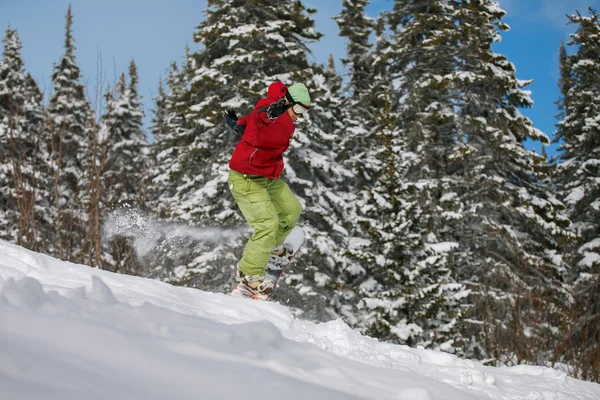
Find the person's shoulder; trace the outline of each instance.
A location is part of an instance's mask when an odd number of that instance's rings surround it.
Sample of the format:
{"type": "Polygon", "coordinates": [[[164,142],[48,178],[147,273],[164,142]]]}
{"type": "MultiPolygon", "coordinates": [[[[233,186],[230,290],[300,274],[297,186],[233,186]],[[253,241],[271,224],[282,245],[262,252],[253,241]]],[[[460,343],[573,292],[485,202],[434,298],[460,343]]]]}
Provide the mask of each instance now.
{"type": "Polygon", "coordinates": [[[262,98],[256,103],[255,110],[256,110],[262,107],[270,105],[272,101],[268,98],[262,98]]]}

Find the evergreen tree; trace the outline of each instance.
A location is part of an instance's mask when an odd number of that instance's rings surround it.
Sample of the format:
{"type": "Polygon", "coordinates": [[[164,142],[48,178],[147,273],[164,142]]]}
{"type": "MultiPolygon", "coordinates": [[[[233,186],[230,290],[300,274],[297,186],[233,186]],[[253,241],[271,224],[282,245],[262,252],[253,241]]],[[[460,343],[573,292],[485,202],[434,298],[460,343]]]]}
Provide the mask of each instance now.
{"type": "Polygon", "coordinates": [[[449,91],[437,85],[436,74],[451,73],[455,64],[453,55],[458,45],[452,34],[456,28],[450,17],[448,2],[435,0],[417,2],[397,1],[393,12],[384,17],[393,23],[392,40],[389,46],[383,46],[387,41],[384,35],[384,18],[378,21],[378,45],[374,56],[378,76],[377,93],[371,104],[379,109],[376,141],[370,140],[370,154],[362,159],[369,163],[362,168],[371,171],[376,180],[363,191],[364,206],[360,202],[358,208],[363,210],[362,223],[369,237],[369,244],[358,255],[367,258],[366,282],[361,282],[361,308],[367,312],[362,323],[367,332],[384,339],[461,352],[465,344],[460,331],[462,314],[461,303],[465,293],[463,285],[459,284],[452,264],[453,252],[457,245],[453,232],[460,217],[459,211],[461,206],[453,189],[454,179],[449,157],[452,151],[455,120],[449,91]]]}
{"type": "MultiPolygon", "coordinates": [[[[162,79],[159,81],[158,96],[154,100],[156,107],[152,112],[154,116],[152,119],[151,132],[153,136],[153,141],[159,137],[165,135],[167,131],[167,119],[168,111],[166,106],[167,100],[167,94],[165,91],[162,79]]],[[[156,155],[153,155],[153,159],[155,160],[156,155]]]]}
{"type": "Polygon", "coordinates": [[[93,118],[91,108],[85,97],[85,87],[80,82],[81,77],[80,70],[76,62],[74,40],[72,34],[73,18],[70,5],[66,15],[65,52],[60,61],[54,65],[52,77],[53,90],[48,107],[52,157],[55,165],[54,210],[53,217],[56,230],[58,234],[57,255],[60,259],[83,262],[83,258],[86,253],[85,246],[86,218],[89,204],[88,181],[88,174],[91,157],[91,134],[89,125],[93,118]]]}
{"type": "Polygon", "coordinates": [[[155,107],[152,111],[153,117],[151,122],[150,131],[152,134],[152,140],[149,146],[148,163],[149,172],[147,181],[148,185],[148,196],[146,204],[148,209],[155,209],[157,202],[158,193],[154,193],[154,184],[152,183],[154,175],[158,167],[158,159],[159,155],[162,150],[158,144],[168,133],[167,125],[169,108],[167,108],[168,94],[165,90],[162,78],[159,80],[158,94],[154,99],[155,107]]]}
{"type": "Polygon", "coordinates": [[[21,182],[19,182],[18,172],[19,164],[18,155],[25,150],[20,148],[20,140],[23,134],[24,122],[25,84],[26,80],[23,61],[20,54],[22,46],[18,37],[18,32],[9,27],[3,40],[4,46],[3,57],[0,63],[0,206],[0,239],[16,242],[21,240],[21,233],[19,227],[19,202],[21,182]]]}
{"type": "Polygon", "coordinates": [[[453,18],[461,44],[456,55],[460,68],[440,77],[437,84],[450,87],[455,94],[453,103],[457,120],[453,153],[449,156],[461,178],[455,180],[455,190],[463,204],[460,230],[455,232],[460,246],[455,262],[456,273],[472,291],[472,319],[483,324],[467,326],[466,334],[475,334],[488,356],[506,364],[526,362],[542,363],[549,360],[555,347],[566,294],[563,283],[565,270],[558,245],[569,235],[564,229],[570,222],[559,215],[563,205],[556,199],[548,182],[548,164],[544,157],[523,147],[526,140],[540,141],[547,145],[548,139],[518,109],[534,104],[524,89],[531,81],[518,81],[514,66],[503,55],[492,52],[492,44],[500,40],[500,32],[510,29],[502,20],[505,14],[493,0],[479,0],[456,4],[453,18]]]}
{"type": "Polygon", "coordinates": [[[138,80],[136,64],[132,61],[129,69],[130,81],[127,85],[125,74],[122,74],[115,88],[115,94],[107,99],[108,112],[105,117],[105,123],[107,127],[108,137],[105,144],[107,156],[104,166],[103,176],[105,183],[106,192],[104,196],[106,205],[110,209],[115,208],[119,202],[131,205],[143,205],[145,200],[145,186],[147,165],[146,154],[147,141],[142,126],[143,112],[139,94],[137,90],[138,80]]]}
{"type": "Polygon", "coordinates": [[[361,189],[371,185],[379,173],[377,169],[378,162],[377,157],[378,150],[381,145],[377,132],[388,129],[380,119],[383,109],[390,106],[391,98],[390,89],[390,61],[387,54],[391,46],[386,34],[388,14],[383,12],[376,21],[374,29],[376,37],[376,46],[370,57],[372,63],[369,76],[370,90],[362,94],[362,97],[355,96],[345,97],[342,108],[345,112],[344,118],[349,126],[342,138],[343,143],[338,158],[353,170],[356,188],[361,189]]]}
{"type": "Polygon", "coordinates": [[[332,94],[339,97],[342,86],[343,80],[341,76],[339,76],[335,63],[335,59],[333,53],[331,53],[328,59],[328,63],[324,73],[328,87],[329,87],[332,94]]]}
{"type": "Polygon", "coordinates": [[[580,240],[566,250],[573,265],[573,301],[574,317],[564,344],[567,359],[574,368],[574,374],[584,379],[599,381],[600,377],[598,356],[600,336],[600,154],[600,61],[600,15],[590,7],[588,17],[578,13],[569,17],[570,22],[578,27],[568,44],[575,49],[574,55],[568,56],[563,45],[560,52],[561,75],[560,86],[562,97],[559,103],[561,113],[556,136],[560,146],[561,163],[558,168],[557,181],[560,192],[568,206],[569,216],[573,222],[572,229],[580,240]]]}
{"type": "Polygon", "coordinates": [[[405,139],[388,102],[384,104],[380,118],[381,123],[377,133],[378,145],[375,151],[377,179],[372,186],[363,191],[362,199],[357,202],[357,206],[361,211],[359,220],[368,236],[366,240],[355,245],[354,255],[367,270],[359,284],[360,298],[359,309],[363,310],[359,323],[368,334],[385,340],[452,351],[457,326],[457,298],[452,294],[461,285],[452,285],[453,281],[445,259],[448,245],[423,246],[423,236],[426,231],[419,223],[424,211],[414,199],[421,190],[425,182],[412,183],[405,179],[411,168],[420,160],[417,154],[407,151],[405,139]]]}
{"type": "MultiPolygon", "coordinates": [[[[388,21],[390,17],[389,13],[382,13],[377,19],[374,26],[375,40],[375,44],[373,58],[373,64],[371,68],[371,92],[368,98],[370,107],[376,110],[383,108],[385,103],[389,103],[389,85],[392,80],[390,71],[392,66],[387,54],[392,45],[387,35],[387,30],[392,28],[388,26],[388,21]]],[[[374,114],[376,116],[377,110],[374,114]]]]}
{"type": "MultiPolygon", "coordinates": [[[[155,115],[158,119],[158,111],[162,108],[164,113],[163,132],[159,135],[155,135],[150,151],[153,158],[150,173],[148,200],[148,207],[154,215],[164,220],[174,221],[178,218],[177,211],[182,205],[178,195],[179,186],[185,174],[183,167],[184,156],[189,150],[189,133],[192,129],[187,123],[185,112],[183,97],[189,87],[189,79],[192,74],[191,67],[194,63],[186,47],[186,57],[181,69],[175,62],[171,63],[166,81],[167,90],[161,107],[157,100],[155,115]]],[[[159,231],[155,232],[156,238],[155,248],[159,250],[157,254],[151,254],[152,259],[144,260],[145,265],[156,266],[147,276],[165,280],[175,284],[182,284],[190,282],[186,277],[187,269],[184,265],[190,261],[188,256],[198,245],[190,244],[189,238],[179,236],[170,232],[159,231]]],[[[159,125],[155,122],[154,129],[159,125]]]]}
{"type": "MultiPolygon", "coordinates": [[[[569,91],[573,83],[573,78],[571,75],[571,68],[569,63],[569,59],[564,41],[561,38],[559,54],[559,61],[560,77],[558,85],[561,94],[561,98],[556,103],[559,113],[556,118],[560,121],[565,117],[567,106],[567,99],[569,91]]],[[[562,141],[562,131],[558,130],[555,134],[555,143],[558,143],[562,141]]]]}
{"type": "Polygon", "coordinates": [[[0,65],[0,133],[0,139],[3,143],[0,152],[3,182],[1,191],[3,200],[6,220],[0,224],[4,238],[16,241],[20,245],[36,250],[45,242],[52,243],[51,234],[51,227],[48,223],[47,211],[49,194],[48,153],[43,135],[44,114],[42,108],[42,95],[37,85],[31,76],[25,73],[24,65],[20,54],[21,46],[17,31],[9,28],[6,33],[3,59],[0,65]]]}
{"type": "Polygon", "coordinates": [[[119,192],[124,190],[113,191],[115,180],[124,181],[126,185],[130,185],[127,179],[120,180],[121,176],[119,169],[122,165],[119,159],[119,154],[112,149],[115,143],[127,140],[127,131],[126,126],[127,122],[127,118],[131,116],[126,97],[127,86],[125,73],[122,73],[114,88],[108,87],[104,96],[105,104],[105,113],[100,117],[101,129],[100,145],[103,162],[103,170],[101,174],[104,181],[102,185],[107,192],[102,195],[104,205],[108,209],[113,209],[116,204],[120,199],[119,192]],[[110,153],[112,163],[118,163],[118,166],[112,166],[108,159],[110,153]]]}
{"type": "Polygon", "coordinates": [[[345,66],[348,68],[350,77],[349,85],[355,98],[360,98],[371,89],[370,72],[372,66],[370,35],[373,29],[374,23],[372,19],[367,17],[365,13],[365,7],[369,4],[369,0],[342,0],[342,10],[340,14],[334,18],[340,29],[339,36],[347,38],[348,42],[347,47],[347,58],[342,60],[345,66]]]}
{"type": "Polygon", "coordinates": [[[176,196],[178,184],[183,174],[182,163],[182,156],[187,149],[186,138],[190,129],[184,126],[185,120],[182,109],[182,97],[188,86],[188,72],[184,67],[182,72],[174,61],[170,67],[169,74],[166,81],[168,91],[165,96],[163,105],[164,113],[163,132],[159,135],[155,135],[151,150],[155,158],[150,174],[151,178],[149,190],[149,206],[158,217],[172,219],[175,211],[180,203],[176,196]]]}
{"type": "Polygon", "coordinates": [[[50,152],[46,127],[47,114],[43,104],[43,95],[37,83],[30,74],[27,74],[25,86],[26,97],[24,107],[25,119],[24,136],[22,148],[27,149],[21,163],[26,166],[21,173],[24,180],[28,181],[34,195],[34,202],[24,202],[25,208],[32,207],[29,212],[21,212],[21,218],[26,217],[26,230],[28,234],[28,241],[24,245],[33,250],[47,252],[54,248],[56,240],[51,211],[53,206],[52,201],[53,171],[52,158],[50,152]]]}
{"type": "Polygon", "coordinates": [[[340,147],[341,151],[338,155],[338,160],[344,160],[345,164],[351,167],[357,177],[356,187],[361,188],[372,181],[372,176],[368,170],[369,161],[365,160],[366,149],[370,148],[374,141],[369,141],[369,136],[374,137],[373,133],[381,121],[377,120],[378,113],[373,106],[373,99],[377,97],[378,89],[376,82],[375,56],[371,50],[370,36],[374,29],[376,23],[365,14],[365,7],[369,4],[369,0],[343,0],[341,13],[334,18],[339,27],[339,36],[347,38],[347,47],[346,56],[342,61],[348,70],[349,77],[348,88],[351,93],[345,97],[341,108],[344,112],[343,119],[348,125],[342,139],[344,143],[340,147]]]}
{"type": "MultiPolygon", "coordinates": [[[[142,125],[143,112],[141,108],[140,97],[137,90],[138,78],[136,64],[132,61],[129,68],[130,82],[126,83],[126,77],[123,72],[115,88],[114,93],[109,92],[106,96],[107,112],[102,118],[106,139],[103,144],[105,157],[102,163],[103,193],[103,201],[106,211],[110,212],[115,209],[122,207],[143,206],[146,200],[147,164],[147,144],[142,125]]],[[[111,251],[112,259],[111,267],[114,271],[132,274],[140,273],[132,246],[125,238],[113,238],[111,251]]]]}
{"type": "MultiPolygon", "coordinates": [[[[492,45],[508,27],[501,20],[504,14],[494,1],[482,0],[465,2],[436,0],[418,1],[398,0],[387,18],[392,34],[391,46],[375,57],[390,89],[390,107],[398,118],[398,135],[403,138],[392,147],[395,158],[381,148],[378,160],[396,159],[396,176],[382,168],[376,183],[362,198],[373,197],[371,215],[385,215],[395,197],[401,200],[408,219],[379,225],[387,236],[375,237],[367,248],[367,254],[390,253],[399,264],[396,269],[412,279],[382,278],[366,286],[370,288],[362,303],[373,306],[372,327],[384,337],[401,326],[402,313],[390,313],[381,305],[406,304],[412,293],[426,293],[419,300],[406,308],[410,317],[403,324],[419,323],[418,316],[427,315],[418,327],[428,334],[422,337],[427,345],[467,352],[468,356],[493,357],[506,363],[547,360],[557,339],[555,333],[562,317],[559,312],[565,294],[562,284],[565,272],[557,246],[566,235],[564,228],[569,222],[558,215],[561,205],[554,197],[548,184],[546,159],[523,147],[525,139],[548,141],[517,108],[531,106],[531,100],[522,89],[527,83],[516,79],[513,65],[503,56],[492,52],[492,45]],[[460,323],[468,306],[472,310],[471,321],[480,321],[481,325],[460,323]],[[386,182],[400,179],[402,184],[393,191],[386,182]],[[530,351],[535,340],[543,344],[534,352],[530,351]],[[394,239],[402,231],[407,241],[394,239]],[[394,288],[407,286],[409,293],[394,288]],[[543,324],[538,321],[540,314],[546,318],[543,324]],[[419,309],[433,312],[419,314],[419,309]],[[533,332],[529,338],[523,331],[533,332]]],[[[366,277],[371,274],[372,263],[367,263],[366,277]]],[[[379,129],[388,137],[394,130],[379,129]]],[[[379,169],[390,163],[380,161],[379,169]]]]}

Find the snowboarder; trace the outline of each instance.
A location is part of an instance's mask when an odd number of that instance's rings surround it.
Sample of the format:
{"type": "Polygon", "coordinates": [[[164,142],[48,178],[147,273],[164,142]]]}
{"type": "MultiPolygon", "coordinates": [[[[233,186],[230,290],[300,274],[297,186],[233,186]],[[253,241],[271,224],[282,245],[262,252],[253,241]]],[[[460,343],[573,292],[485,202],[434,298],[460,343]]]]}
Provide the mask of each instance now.
{"type": "Polygon", "coordinates": [[[229,187],[244,217],[254,231],[246,246],[236,274],[238,285],[237,289],[244,292],[247,296],[265,300],[269,298],[273,287],[273,280],[264,277],[268,262],[288,259],[292,256],[291,251],[284,243],[285,239],[294,228],[302,210],[300,202],[280,177],[284,169],[283,154],[288,148],[294,132],[296,118],[309,111],[310,95],[305,85],[300,83],[288,87],[280,82],[273,82],[268,89],[268,96],[258,101],[253,112],[248,115],[238,119],[234,112],[227,111],[225,118],[234,121],[243,135],[230,160],[229,187]]]}

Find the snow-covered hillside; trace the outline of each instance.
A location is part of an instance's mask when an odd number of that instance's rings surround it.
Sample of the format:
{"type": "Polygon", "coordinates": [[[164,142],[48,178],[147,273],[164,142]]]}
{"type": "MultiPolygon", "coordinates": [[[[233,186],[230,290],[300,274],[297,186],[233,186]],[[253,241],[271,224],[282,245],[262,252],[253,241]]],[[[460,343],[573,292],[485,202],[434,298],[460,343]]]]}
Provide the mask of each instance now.
{"type": "Polygon", "coordinates": [[[60,261],[0,241],[0,399],[5,400],[28,399],[112,399],[219,399],[242,398],[419,400],[518,399],[539,400],[579,399],[600,400],[600,385],[575,380],[556,370],[538,367],[491,368],[443,353],[386,344],[361,336],[339,321],[317,324],[294,319],[284,306],[172,286],[161,282],[110,273],[60,261]]]}

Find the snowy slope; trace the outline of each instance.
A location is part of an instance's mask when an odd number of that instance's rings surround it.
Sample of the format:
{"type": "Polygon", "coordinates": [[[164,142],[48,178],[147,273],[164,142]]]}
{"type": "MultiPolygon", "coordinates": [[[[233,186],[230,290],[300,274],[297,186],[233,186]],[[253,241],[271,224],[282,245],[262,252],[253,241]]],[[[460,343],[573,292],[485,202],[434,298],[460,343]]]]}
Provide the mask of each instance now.
{"type": "Polygon", "coordinates": [[[575,380],[556,370],[538,367],[491,368],[443,353],[384,344],[358,334],[339,321],[317,324],[294,319],[283,306],[171,286],[161,282],[110,273],[60,261],[0,241],[0,400],[25,399],[227,399],[232,398],[339,399],[388,399],[403,400],[536,399],[547,400],[570,399],[600,400],[600,385],[575,380]]]}

